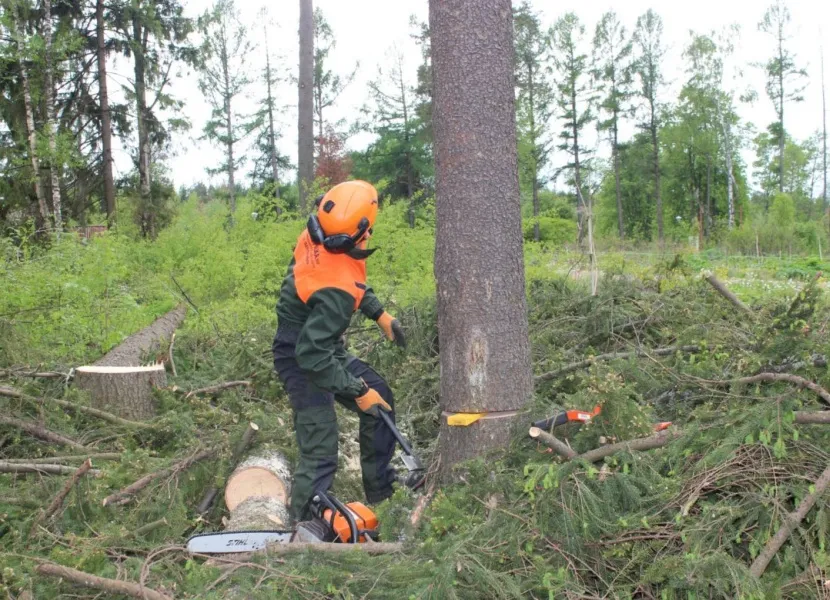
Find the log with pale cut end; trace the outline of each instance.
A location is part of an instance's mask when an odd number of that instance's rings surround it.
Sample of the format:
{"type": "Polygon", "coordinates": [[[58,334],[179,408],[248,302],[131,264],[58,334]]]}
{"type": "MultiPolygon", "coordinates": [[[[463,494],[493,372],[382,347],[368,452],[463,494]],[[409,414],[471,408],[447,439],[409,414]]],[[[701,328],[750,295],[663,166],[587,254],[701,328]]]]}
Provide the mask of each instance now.
{"type": "Polygon", "coordinates": [[[243,502],[249,498],[270,498],[280,501],[284,505],[289,504],[291,476],[289,464],[283,455],[277,452],[272,452],[267,454],[252,456],[240,463],[228,480],[225,490],[225,503],[231,513],[243,502]]]}
{"type": "Polygon", "coordinates": [[[244,500],[231,511],[230,518],[226,528],[227,531],[254,531],[288,529],[290,524],[290,519],[288,509],[284,500],[266,497],[251,497],[244,500]]]}
{"type": "Polygon", "coordinates": [[[135,421],[147,420],[155,416],[156,409],[153,391],[156,387],[162,388],[166,386],[166,372],[162,363],[157,365],[128,367],[118,366],[85,366],[77,368],[75,372],[75,384],[78,388],[89,392],[93,406],[100,409],[107,409],[118,416],[135,421]]]}

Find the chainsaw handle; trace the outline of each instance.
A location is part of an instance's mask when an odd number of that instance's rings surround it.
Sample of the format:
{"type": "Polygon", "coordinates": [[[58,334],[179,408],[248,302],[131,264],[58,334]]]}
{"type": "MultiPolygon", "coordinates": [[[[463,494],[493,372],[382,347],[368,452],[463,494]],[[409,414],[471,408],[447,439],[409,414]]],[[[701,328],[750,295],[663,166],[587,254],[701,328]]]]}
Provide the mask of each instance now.
{"type": "Polygon", "coordinates": [[[410,445],[400,432],[392,420],[391,416],[385,411],[381,409],[379,413],[382,419],[393,434],[397,441],[401,446],[405,453],[411,456],[414,455],[410,445]]]}

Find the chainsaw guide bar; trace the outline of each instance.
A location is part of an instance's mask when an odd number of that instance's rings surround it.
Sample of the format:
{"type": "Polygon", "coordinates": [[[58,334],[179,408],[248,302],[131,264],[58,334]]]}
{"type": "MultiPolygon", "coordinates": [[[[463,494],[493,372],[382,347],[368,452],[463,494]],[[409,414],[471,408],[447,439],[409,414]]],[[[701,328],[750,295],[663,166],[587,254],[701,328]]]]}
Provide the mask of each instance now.
{"type": "Polygon", "coordinates": [[[188,539],[187,550],[194,554],[223,554],[249,552],[265,549],[269,545],[275,543],[287,543],[291,541],[295,531],[281,530],[272,531],[245,531],[197,534],[188,539]]]}

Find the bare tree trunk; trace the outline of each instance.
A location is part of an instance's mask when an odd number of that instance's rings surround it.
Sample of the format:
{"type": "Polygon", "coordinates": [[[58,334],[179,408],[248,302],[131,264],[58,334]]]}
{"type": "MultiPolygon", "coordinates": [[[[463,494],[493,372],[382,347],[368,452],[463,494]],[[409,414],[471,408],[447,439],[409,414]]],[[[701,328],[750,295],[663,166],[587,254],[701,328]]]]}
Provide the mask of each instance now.
{"type": "Polygon", "coordinates": [[[314,33],[312,0],[300,0],[300,25],[299,29],[300,45],[300,60],[298,94],[298,144],[299,208],[302,213],[306,212],[308,205],[308,196],[313,179],[314,165],[313,120],[314,103],[313,98],[313,71],[314,49],[313,37],[314,33]]]}
{"type": "Polygon", "coordinates": [[[533,60],[527,59],[528,81],[528,104],[529,111],[531,143],[533,147],[531,157],[532,162],[531,166],[532,174],[532,197],[534,224],[534,241],[540,242],[540,225],[538,220],[540,212],[540,204],[538,190],[538,157],[536,153],[537,135],[535,117],[534,81],[533,72],[533,60]]]}
{"type": "Polygon", "coordinates": [[[784,50],[784,37],[783,33],[784,21],[779,19],[778,24],[778,37],[779,65],[778,81],[779,85],[779,99],[778,114],[780,130],[779,133],[779,192],[784,192],[784,159],[785,147],[784,106],[785,99],[784,92],[784,77],[785,71],[784,67],[785,63],[784,50]]]}
{"type": "Polygon", "coordinates": [[[824,57],[822,48],[821,57],[822,85],[822,105],[823,139],[823,192],[822,215],[828,209],[828,196],[827,175],[828,171],[827,160],[827,119],[826,96],[826,91],[824,75],[824,57]]]}
{"type": "Polygon", "coordinates": [[[661,245],[664,243],[664,226],[661,187],[661,179],[659,159],[659,144],[657,134],[657,129],[655,105],[655,100],[652,96],[649,100],[651,115],[650,128],[653,150],[653,161],[655,184],[656,216],[658,233],[658,240],[661,245]]]}
{"type": "Polygon", "coordinates": [[[706,236],[711,236],[713,227],[712,200],[711,188],[712,186],[712,163],[711,154],[707,154],[707,172],[706,195],[706,236]]]}
{"type": "Polygon", "coordinates": [[[467,427],[450,427],[443,418],[439,438],[442,475],[448,477],[454,464],[492,449],[506,447],[517,410],[521,409],[533,393],[527,322],[515,118],[512,19],[511,0],[430,0],[435,105],[434,124],[436,168],[436,212],[437,220],[435,266],[438,295],[439,337],[442,349],[440,394],[443,413],[485,413],[484,417],[467,427]],[[482,236],[498,240],[499,252],[480,252],[482,236]]]}
{"type": "Polygon", "coordinates": [[[232,103],[232,95],[229,69],[230,67],[226,44],[227,36],[222,35],[222,54],[221,59],[224,79],[225,93],[224,104],[227,135],[226,148],[229,200],[231,216],[231,223],[233,223],[236,208],[235,181],[234,137],[232,103]]]}
{"type": "Polygon", "coordinates": [[[112,139],[111,117],[108,98],[105,38],[104,15],[104,0],[97,0],[96,5],[97,60],[98,64],[98,77],[102,133],[104,192],[108,226],[112,227],[116,221],[115,190],[113,172],[112,139]]]}
{"type": "Polygon", "coordinates": [[[588,210],[582,192],[580,159],[579,156],[579,138],[578,133],[579,129],[577,108],[576,85],[574,84],[571,89],[571,108],[573,117],[571,122],[573,138],[574,170],[574,177],[578,207],[578,242],[581,247],[587,233],[586,220],[588,210]]]}
{"type": "Polygon", "coordinates": [[[146,67],[144,54],[149,34],[147,30],[142,28],[138,15],[134,15],[133,20],[134,66],[135,79],[136,111],[138,138],[138,158],[139,186],[142,211],[142,234],[153,238],[155,231],[153,210],[151,204],[151,151],[146,96],[146,67]]]}
{"type": "MultiPolygon", "coordinates": [[[[32,165],[34,184],[40,215],[44,227],[49,228],[51,216],[46,200],[40,176],[40,165],[37,147],[37,133],[35,127],[31,88],[25,61],[21,56],[19,63],[20,65],[25,113],[29,147],[30,160],[32,165]]],[[[11,22],[12,32],[15,38],[18,38],[18,49],[22,39],[18,22],[19,16],[15,14],[11,22]]]]}
{"type": "MultiPolygon", "coordinates": [[[[729,123],[725,123],[723,127],[724,137],[724,148],[726,160],[727,180],[728,223],[729,230],[735,228],[735,212],[734,189],[734,182],[731,133],[731,127],[729,123]]],[[[723,122],[723,115],[721,119],[723,122]]]]}
{"type": "Polygon", "coordinates": [[[270,54],[268,46],[268,33],[266,28],[265,37],[266,63],[266,74],[267,84],[269,128],[268,132],[269,142],[269,156],[273,182],[275,187],[275,197],[279,199],[279,181],[278,158],[276,143],[276,135],[274,121],[274,100],[272,90],[272,79],[270,61],[270,54]]]}
{"type": "Polygon", "coordinates": [[[615,187],[619,236],[622,241],[625,237],[624,221],[621,191],[621,163],[619,153],[617,114],[615,110],[613,118],[614,122],[613,127],[613,156],[615,176],[615,187]]]}
{"type": "Polygon", "coordinates": [[[44,87],[44,100],[47,116],[47,131],[50,154],[50,178],[54,224],[56,230],[60,231],[63,226],[60,183],[60,173],[61,165],[57,149],[57,125],[55,113],[54,64],[52,53],[52,31],[51,0],[43,0],[43,33],[45,44],[45,53],[46,63],[44,87]]]}

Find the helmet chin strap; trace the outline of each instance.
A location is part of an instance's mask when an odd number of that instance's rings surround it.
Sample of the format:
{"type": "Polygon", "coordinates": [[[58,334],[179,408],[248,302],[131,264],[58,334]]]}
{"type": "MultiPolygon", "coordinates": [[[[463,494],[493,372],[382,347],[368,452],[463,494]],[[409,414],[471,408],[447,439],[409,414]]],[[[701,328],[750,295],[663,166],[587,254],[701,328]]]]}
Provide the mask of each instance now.
{"type": "Polygon", "coordinates": [[[377,248],[368,249],[359,247],[353,249],[346,254],[353,259],[361,260],[365,260],[373,254],[379,249],[377,248]]]}

